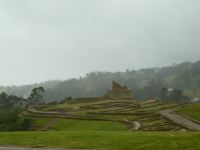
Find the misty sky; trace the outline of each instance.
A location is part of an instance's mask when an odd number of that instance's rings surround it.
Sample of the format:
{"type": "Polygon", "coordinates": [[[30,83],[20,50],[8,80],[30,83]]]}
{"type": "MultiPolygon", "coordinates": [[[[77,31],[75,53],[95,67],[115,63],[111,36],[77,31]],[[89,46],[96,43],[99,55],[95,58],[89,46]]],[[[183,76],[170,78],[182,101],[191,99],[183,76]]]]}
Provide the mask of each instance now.
{"type": "Polygon", "coordinates": [[[127,69],[136,69],[145,67],[160,66],[164,66],[185,61],[195,61],[200,60],[200,0],[0,0],[0,85],[16,85],[32,83],[53,79],[65,79],[82,76],[87,73],[93,71],[123,71],[127,69]]]}

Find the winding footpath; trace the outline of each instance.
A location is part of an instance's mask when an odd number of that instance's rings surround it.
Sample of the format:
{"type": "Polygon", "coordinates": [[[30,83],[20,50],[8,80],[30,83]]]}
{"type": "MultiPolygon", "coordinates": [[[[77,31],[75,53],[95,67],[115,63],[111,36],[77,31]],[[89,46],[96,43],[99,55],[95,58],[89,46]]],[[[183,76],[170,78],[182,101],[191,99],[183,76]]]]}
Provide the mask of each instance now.
{"type": "Polygon", "coordinates": [[[134,126],[135,124],[134,130],[138,130],[142,127],[141,126],[140,122],[134,121],[134,126]]]}
{"type": "Polygon", "coordinates": [[[160,111],[160,114],[164,117],[172,121],[177,124],[181,125],[181,126],[193,131],[200,131],[200,125],[196,123],[181,115],[176,113],[175,110],[176,109],[168,109],[170,110],[166,110],[160,111]]]}
{"type": "Polygon", "coordinates": [[[61,118],[55,118],[46,125],[39,130],[42,131],[46,131],[50,130],[50,129],[54,123],[55,123],[61,118]]]}
{"type": "Polygon", "coordinates": [[[123,117],[124,121],[128,122],[131,126],[132,127],[128,130],[132,131],[135,131],[140,129],[141,127],[141,123],[137,121],[131,121],[125,117],[124,118],[123,117]]]}

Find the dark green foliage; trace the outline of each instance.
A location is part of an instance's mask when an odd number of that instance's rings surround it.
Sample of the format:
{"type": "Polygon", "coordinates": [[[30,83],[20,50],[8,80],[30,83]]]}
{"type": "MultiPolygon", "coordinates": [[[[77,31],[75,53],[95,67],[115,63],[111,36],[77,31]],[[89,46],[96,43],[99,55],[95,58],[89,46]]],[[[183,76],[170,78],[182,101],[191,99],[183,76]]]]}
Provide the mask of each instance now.
{"type": "Polygon", "coordinates": [[[4,92],[3,91],[0,95],[0,108],[3,109],[7,109],[15,107],[21,107],[21,108],[25,107],[27,100],[23,98],[11,95],[8,95],[4,92]]]}
{"type": "Polygon", "coordinates": [[[40,87],[32,89],[32,91],[29,97],[28,96],[28,100],[29,104],[39,104],[39,103],[41,100],[43,96],[44,91],[45,91],[43,87],[40,87]]]}
{"type": "Polygon", "coordinates": [[[0,131],[11,131],[26,130],[30,127],[31,123],[31,120],[25,117],[21,116],[21,114],[25,107],[27,103],[27,100],[23,98],[11,95],[8,95],[4,92],[0,94],[0,131]]]}
{"type": "Polygon", "coordinates": [[[21,111],[17,109],[14,109],[10,110],[6,110],[0,111],[0,131],[12,131],[27,130],[29,128],[31,124],[31,120],[25,117],[19,116],[19,114],[21,111]]]}

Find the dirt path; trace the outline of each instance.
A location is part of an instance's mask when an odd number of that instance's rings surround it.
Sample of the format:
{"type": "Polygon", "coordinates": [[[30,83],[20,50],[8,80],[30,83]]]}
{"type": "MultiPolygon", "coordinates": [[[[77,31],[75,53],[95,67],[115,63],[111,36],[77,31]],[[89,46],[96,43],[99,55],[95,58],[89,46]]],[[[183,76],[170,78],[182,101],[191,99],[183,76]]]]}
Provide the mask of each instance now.
{"type": "Polygon", "coordinates": [[[200,125],[194,122],[193,122],[187,118],[179,114],[175,113],[175,109],[168,109],[170,110],[166,110],[160,111],[160,114],[166,118],[176,123],[177,124],[178,124],[190,130],[196,131],[200,131],[200,125]]]}
{"type": "Polygon", "coordinates": [[[53,124],[57,122],[60,118],[54,118],[54,119],[50,121],[50,122],[40,129],[40,131],[46,131],[50,130],[53,124]]]}
{"type": "Polygon", "coordinates": [[[130,129],[128,130],[132,131],[135,130],[133,131],[138,130],[142,127],[141,126],[140,122],[136,121],[132,121],[128,119],[126,117],[122,118],[125,119],[123,120],[129,123],[129,127],[130,129]],[[131,125],[131,126],[130,127],[130,125],[131,125]]]}
{"type": "Polygon", "coordinates": [[[141,126],[141,124],[139,122],[135,121],[134,122],[135,126],[134,130],[139,130],[141,126]]]}

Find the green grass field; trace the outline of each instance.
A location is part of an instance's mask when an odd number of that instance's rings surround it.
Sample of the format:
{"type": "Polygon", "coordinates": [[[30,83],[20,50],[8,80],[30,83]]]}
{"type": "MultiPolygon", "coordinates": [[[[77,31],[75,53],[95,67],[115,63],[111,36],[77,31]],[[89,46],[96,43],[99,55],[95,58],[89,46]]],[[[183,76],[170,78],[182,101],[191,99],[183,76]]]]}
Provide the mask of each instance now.
{"type": "Polygon", "coordinates": [[[104,121],[94,121],[80,120],[64,119],[60,119],[52,125],[52,128],[59,131],[125,131],[126,129],[125,125],[116,122],[104,121]]]}
{"type": "Polygon", "coordinates": [[[30,120],[31,118],[32,125],[30,129],[31,130],[37,130],[41,128],[54,119],[52,118],[41,118],[31,117],[30,120]]]}
{"type": "Polygon", "coordinates": [[[72,148],[90,149],[105,150],[161,150],[159,149],[166,150],[200,150],[200,141],[199,143],[200,136],[200,132],[139,132],[117,131],[55,131],[57,132],[51,131],[46,132],[42,132],[8,132],[0,133],[0,145],[11,145],[29,147],[49,147],[72,148]]]}
{"type": "MultiPolygon", "coordinates": [[[[162,110],[175,108],[179,105],[172,103],[164,103],[157,101],[148,103],[140,102],[133,100],[100,100],[92,101],[86,100],[88,101],[71,101],[63,104],[53,105],[42,105],[33,107],[35,111],[28,111],[24,114],[32,120],[32,125],[30,129],[33,131],[15,132],[0,132],[0,145],[18,146],[27,147],[48,147],[71,148],[106,150],[161,150],[200,150],[200,132],[181,132],[182,127],[166,119],[158,113],[162,110]],[[133,121],[141,122],[141,126],[138,131],[133,131],[134,127],[133,121]]],[[[180,107],[179,112],[184,113],[198,119],[199,115],[199,106],[195,105],[187,105],[180,107]]]]}
{"type": "Polygon", "coordinates": [[[50,124],[49,129],[47,130],[65,131],[125,131],[127,130],[125,125],[121,123],[108,121],[102,121],[84,120],[71,119],[57,118],[58,119],[53,118],[31,117],[30,118],[32,121],[32,125],[30,129],[31,130],[36,130],[36,131],[40,130],[49,124],[50,124]]]}

